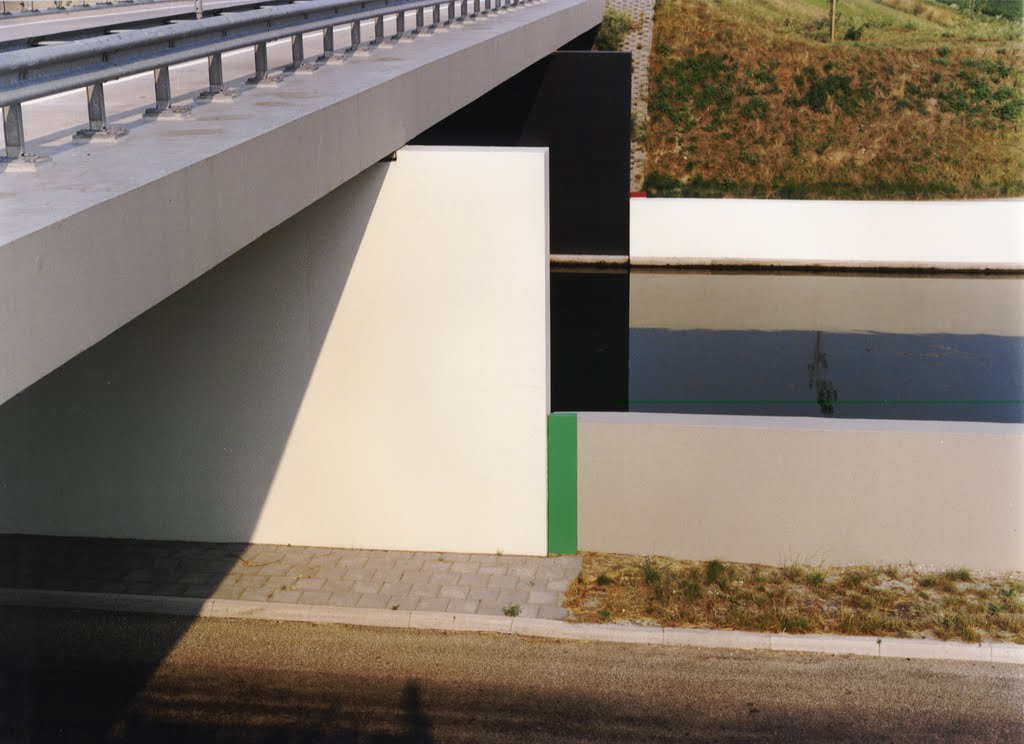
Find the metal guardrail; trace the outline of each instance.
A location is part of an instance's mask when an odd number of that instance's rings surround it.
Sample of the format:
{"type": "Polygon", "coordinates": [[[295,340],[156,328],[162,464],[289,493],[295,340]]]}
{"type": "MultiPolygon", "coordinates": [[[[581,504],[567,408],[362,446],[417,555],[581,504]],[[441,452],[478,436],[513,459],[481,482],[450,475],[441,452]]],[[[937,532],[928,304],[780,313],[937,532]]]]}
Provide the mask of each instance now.
{"type": "Polygon", "coordinates": [[[155,107],[146,113],[157,116],[171,109],[169,66],[207,57],[209,88],[200,95],[206,97],[230,95],[224,86],[222,53],[248,47],[254,48],[254,76],[246,82],[258,83],[268,79],[267,43],[291,37],[292,62],[288,69],[294,70],[306,67],[302,34],[321,31],[324,51],[317,61],[324,61],[384,43],[384,18],[395,16],[395,41],[406,35],[406,14],[415,11],[415,34],[427,28],[456,23],[526,3],[532,0],[367,0],[356,2],[340,0],[311,0],[293,4],[178,22],[166,27],[130,30],[82,40],[0,53],[0,94],[7,159],[26,158],[22,103],[43,97],[82,88],[86,91],[89,126],[75,136],[82,138],[113,138],[125,133],[107,126],[103,84],[118,78],[151,70],[154,74],[155,107]],[[335,27],[350,24],[350,45],[340,54],[335,52],[335,27]],[[361,38],[361,21],[374,20],[374,38],[364,44],[361,38]],[[431,10],[431,22],[427,25],[424,11],[431,10]],[[442,24],[442,6],[447,7],[442,24]]]}

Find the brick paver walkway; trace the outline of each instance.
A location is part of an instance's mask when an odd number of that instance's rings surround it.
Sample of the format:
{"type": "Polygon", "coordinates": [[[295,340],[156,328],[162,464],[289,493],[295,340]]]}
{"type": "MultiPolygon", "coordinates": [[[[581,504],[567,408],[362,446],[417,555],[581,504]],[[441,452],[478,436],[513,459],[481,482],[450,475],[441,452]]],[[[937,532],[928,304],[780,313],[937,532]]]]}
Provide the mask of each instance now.
{"type": "Polygon", "coordinates": [[[355,550],[310,547],[21,536],[0,536],[0,587],[265,601],[277,603],[501,615],[506,607],[519,604],[520,616],[562,620],[567,614],[561,605],[565,590],[580,572],[580,557],[530,557],[481,554],[355,550]]]}
{"type": "MultiPolygon", "coordinates": [[[[628,32],[623,43],[622,51],[629,51],[633,54],[632,77],[632,111],[639,128],[645,129],[648,118],[649,67],[653,28],[655,0],[606,0],[607,7],[623,11],[631,16],[634,22],[632,30],[628,32]]],[[[631,141],[631,190],[636,191],[642,189],[645,161],[645,152],[643,143],[631,141]]]]}

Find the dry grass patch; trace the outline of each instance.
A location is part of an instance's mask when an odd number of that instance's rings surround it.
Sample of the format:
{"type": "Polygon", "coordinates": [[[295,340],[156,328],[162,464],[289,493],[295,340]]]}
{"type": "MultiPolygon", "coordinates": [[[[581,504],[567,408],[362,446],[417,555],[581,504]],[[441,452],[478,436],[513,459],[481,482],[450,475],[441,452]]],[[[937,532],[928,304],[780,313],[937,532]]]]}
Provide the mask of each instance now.
{"type": "Polygon", "coordinates": [[[652,195],[796,198],[975,198],[1024,195],[1024,53],[1019,22],[959,12],[939,4],[890,0],[845,0],[839,43],[828,44],[823,4],[807,0],[661,0],[656,12],[650,76],[649,118],[643,133],[647,156],[646,188],[652,195]]]}
{"type": "Polygon", "coordinates": [[[701,562],[617,554],[585,553],[582,571],[567,593],[565,607],[571,611],[573,620],[583,622],[620,622],[772,632],[829,633],[1024,643],[1024,574],[977,575],[965,569],[929,573],[907,565],[835,567],[794,563],[781,568],[716,560],[701,562]]]}

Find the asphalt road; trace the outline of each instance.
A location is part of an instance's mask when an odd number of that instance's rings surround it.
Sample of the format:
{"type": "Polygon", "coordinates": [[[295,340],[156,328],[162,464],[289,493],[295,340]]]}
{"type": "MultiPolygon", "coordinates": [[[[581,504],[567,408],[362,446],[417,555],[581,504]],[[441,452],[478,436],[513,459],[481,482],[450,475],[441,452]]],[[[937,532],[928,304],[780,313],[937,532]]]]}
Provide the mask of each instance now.
{"type": "Polygon", "coordinates": [[[0,609],[0,737],[3,741],[264,742],[482,742],[562,741],[601,742],[724,741],[1024,741],[1024,669],[1018,666],[563,642],[479,634],[459,634],[231,620],[201,620],[50,610],[0,609]]]}
{"type": "MultiPolygon", "coordinates": [[[[0,43],[44,35],[86,30],[108,26],[113,21],[129,23],[144,21],[158,21],[164,17],[185,14],[191,16],[194,12],[194,1],[172,2],[149,4],[137,6],[120,6],[62,13],[32,14],[0,19],[0,43]]],[[[253,0],[204,0],[204,9],[208,12],[240,5],[252,4],[253,0]]]]}

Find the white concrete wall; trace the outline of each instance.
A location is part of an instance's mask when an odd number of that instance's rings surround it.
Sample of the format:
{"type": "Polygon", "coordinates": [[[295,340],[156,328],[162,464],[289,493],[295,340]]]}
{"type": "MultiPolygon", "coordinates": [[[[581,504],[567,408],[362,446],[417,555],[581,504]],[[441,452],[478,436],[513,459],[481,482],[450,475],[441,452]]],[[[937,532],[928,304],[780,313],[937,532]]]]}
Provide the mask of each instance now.
{"type": "Polygon", "coordinates": [[[625,413],[579,414],[578,501],[579,549],[586,550],[668,555],[688,559],[719,559],[780,565],[790,562],[841,564],[907,562],[990,570],[1024,570],[1024,426],[1020,425],[625,413]]]}
{"type": "Polygon", "coordinates": [[[882,202],[686,199],[638,199],[630,200],[630,255],[633,265],[714,265],[823,266],[962,269],[1024,269],[1024,200],[953,202],[882,202]]]}
{"type": "Polygon", "coordinates": [[[406,148],[394,163],[374,166],[0,407],[0,532],[304,544],[349,547],[543,554],[546,548],[546,415],[548,411],[548,339],[547,150],[406,148]]]}

